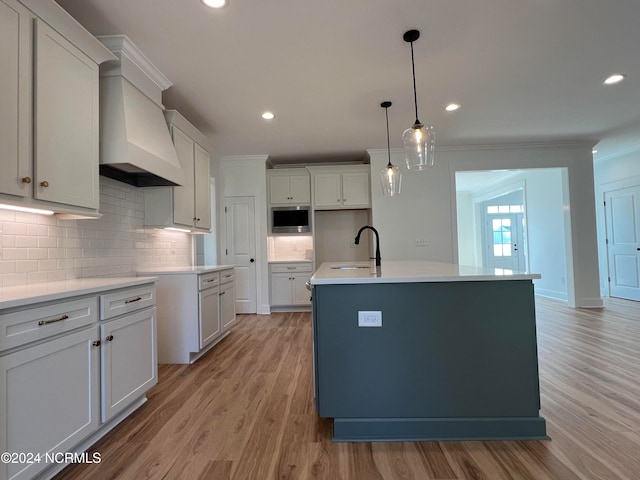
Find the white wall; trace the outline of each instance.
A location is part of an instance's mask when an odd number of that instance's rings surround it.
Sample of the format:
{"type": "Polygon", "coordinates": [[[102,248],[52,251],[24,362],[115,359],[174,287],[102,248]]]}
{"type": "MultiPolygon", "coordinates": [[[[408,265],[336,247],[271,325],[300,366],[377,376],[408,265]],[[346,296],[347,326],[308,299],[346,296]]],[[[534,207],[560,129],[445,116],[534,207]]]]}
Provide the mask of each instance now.
{"type": "Polygon", "coordinates": [[[181,266],[190,265],[192,260],[192,237],[185,233],[147,229],[143,229],[144,215],[143,190],[105,177],[100,176],[100,211],[104,216],[94,220],[61,220],[56,217],[0,210],[0,285],[4,287],[85,277],[106,276],[135,276],[137,268],[151,266],[181,266]]]}
{"type": "Polygon", "coordinates": [[[616,157],[601,159],[594,163],[594,177],[596,185],[596,212],[597,226],[598,256],[600,267],[600,286],[602,295],[608,295],[606,237],[606,227],[603,202],[605,192],[634,185],[640,185],[640,150],[635,150],[616,157]]]}
{"type": "Polygon", "coordinates": [[[476,255],[476,248],[479,238],[476,232],[476,219],[474,203],[471,192],[465,191],[460,191],[456,193],[457,199],[456,203],[457,215],[458,239],[458,262],[463,265],[471,265],[482,266],[482,261],[481,256],[476,255]]]}
{"type": "Polygon", "coordinates": [[[266,164],[267,155],[255,155],[253,156],[224,156],[219,161],[217,189],[220,193],[218,200],[218,233],[218,243],[220,250],[219,263],[226,263],[224,252],[226,248],[226,231],[224,218],[224,198],[235,196],[253,196],[255,200],[256,234],[256,264],[257,314],[270,314],[268,271],[267,234],[266,164]]]}
{"type": "MultiPolygon", "coordinates": [[[[386,150],[370,150],[372,177],[372,199],[373,225],[380,229],[383,258],[390,259],[423,259],[456,263],[458,259],[455,199],[455,171],[566,167],[567,198],[563,200],[564,228],[568,238],[566,253],[567,273],[566,277],[568,301],[571,306],[590,307],[601,306],[596,238],[595,205],[591,143],[578,145],[504,146],[441,149],[436,151],[435,166],[423,172],[409,172],[403,167],[403,192],[398,198],[384,198],[377,182],[377,172],[387,163],[386,150]],[[415,247],[415,239],[420,236],[428,238],[430,244],[426,247],[415,247]]],[[[402,167],[404,163],[401,151],[393,150],[392,162],[402,167]]]]}

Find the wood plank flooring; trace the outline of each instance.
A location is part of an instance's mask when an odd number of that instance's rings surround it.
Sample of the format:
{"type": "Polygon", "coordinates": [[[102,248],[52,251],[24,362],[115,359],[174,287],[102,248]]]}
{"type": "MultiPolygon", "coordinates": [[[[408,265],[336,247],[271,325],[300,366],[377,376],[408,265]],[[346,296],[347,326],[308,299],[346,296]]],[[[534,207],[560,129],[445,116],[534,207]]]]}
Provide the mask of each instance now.
{"type": "Polygon", "coordinates": [[[354,443],[331,443],[331,421],[316,416],[312,394],[310,313],[279,313],[268,316],[242,316],[231,335],[193,366],[163,365],[160,369],[160,382],[150,393],[148,402],[90,450],[102,453],[102,464],[70,466],[57,476],[57,480],[86,479],[191,479],[214,480],[320,479],[340,480],[415,479],[637,480],[640,476],[640,303],[608,299],[604,310],[575,310],[553,300],[536,299],[542,412],[548,423],[549,441],[354,443]]]}

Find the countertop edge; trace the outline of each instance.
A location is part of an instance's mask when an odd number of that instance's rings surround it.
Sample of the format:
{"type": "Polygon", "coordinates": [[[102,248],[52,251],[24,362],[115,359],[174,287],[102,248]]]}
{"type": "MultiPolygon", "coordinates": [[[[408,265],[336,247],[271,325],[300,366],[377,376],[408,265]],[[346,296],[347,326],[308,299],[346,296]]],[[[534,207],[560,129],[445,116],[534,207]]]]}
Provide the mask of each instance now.
{"type": "Polygon", "coordinates": [[[76,297],[94,294],[124,288],[154,283],[158,280],[156,276],[140,276],[136,277],[97,277],[33,284],[11,287],[4,287],[0,296],[0,310],[4,310],[76,297]]]}

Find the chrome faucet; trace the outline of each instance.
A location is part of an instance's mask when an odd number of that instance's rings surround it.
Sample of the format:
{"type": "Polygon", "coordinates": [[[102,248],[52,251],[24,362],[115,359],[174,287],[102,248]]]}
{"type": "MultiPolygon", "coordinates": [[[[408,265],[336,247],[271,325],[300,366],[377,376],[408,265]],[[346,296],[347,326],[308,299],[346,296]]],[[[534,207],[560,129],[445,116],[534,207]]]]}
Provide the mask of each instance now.
{"type": "Polygon", "coordinates": [[[378,232],[374,227],[366,225],[360,228],[355,238],[354,243],[358,245],[360,241],[360,236],[362,232],[366,229],[372,230],[375,234],[376,238],[376,247],[375,266],[381,266],[381,258],[379,246],[379,236],[378,232]]]}

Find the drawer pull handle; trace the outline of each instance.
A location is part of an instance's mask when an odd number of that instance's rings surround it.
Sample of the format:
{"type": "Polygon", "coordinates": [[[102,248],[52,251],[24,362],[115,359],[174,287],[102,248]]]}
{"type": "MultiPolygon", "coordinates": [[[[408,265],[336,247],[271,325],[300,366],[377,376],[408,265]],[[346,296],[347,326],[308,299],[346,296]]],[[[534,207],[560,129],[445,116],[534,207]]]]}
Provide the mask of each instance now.
{"type": "Polygon", "coordinates": [[[221,296],[225,294],[227,292],[225,291],[221,292],[219,295],[221,296]]]}
{"type": "Polygon", "coordinates": [[[142,300],[142,297],[135,297],[137,298],[126,300],[125,300],[124,304],[128,304],[142,300]]]}
{"type": "Polygon", "coordinates": [[[294,270],[298,267],[287,267],[288,270],[294,270]]]}
{"type": "Polygon", "coordinates": [[[105,340],[108,341],[112,341],[114,339],[113,335],[110,335],[106,337],[105,340]]]}
{"type": "Polygon", "coordinates": [[[38,325],[41,326],[50,324],[58,322],[63,321],[69,318],[69,316],[67,315],[63,315],[59,318],[50,320],[42,320],[38,322],[38,325]]]}
{"type": "Polygon", "coordinates": [[[100,340],[98,340],[93,342],[92,341],[92,345],[96,347],[100,346],[101,343],[100,340]]]}
{"type": "Polygon", "coordinates": [[[216,281],[215,277],[214,279],[209,279],[208,278],[207,283],[210,283],[216,281]]]}
{"type": "Polygon", "coordinates": [[[229,278],[233,276],[232,274],[228,274],[224,275],[226,277],[224,278],[229,278]]]}

